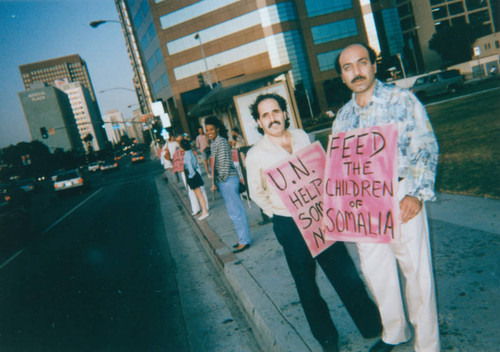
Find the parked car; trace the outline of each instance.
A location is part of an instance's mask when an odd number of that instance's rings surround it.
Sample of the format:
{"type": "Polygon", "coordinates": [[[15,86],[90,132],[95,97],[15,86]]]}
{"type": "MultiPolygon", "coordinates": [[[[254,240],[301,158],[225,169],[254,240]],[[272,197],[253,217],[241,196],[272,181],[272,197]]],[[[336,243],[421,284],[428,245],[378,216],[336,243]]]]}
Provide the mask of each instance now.
{"type": "Polygon", "coordinates": [[[464,86],[464,77],[461,75],[459,70],[454,69],[426,75],[418,78],[414,83],[411,90],[419,99],[423,100],[428,97],[448,93],[455,93],[464,86]]]}
{"type": "Polygon", "coordinates": [[[108,160],[101,164],[100,169],[102,172],[106,172],[115,171],[119,169],[119,166],[117,162],[113,160],[108,160]]]}
{"type": "Polygon", "coordinates": [[[90,182],[87,175],[79,169],[72,169],[55,175],[54,185],[54,189],[59,195],[73,191],[78,191],[82,192],[90,188],[90,182]]]}
{"type": "Polygon", "coordinates": [[[100,170],[100,163],[98,162],[93,162],[88,164],[88,171],[91,172],[95,172],[100,170]]]}

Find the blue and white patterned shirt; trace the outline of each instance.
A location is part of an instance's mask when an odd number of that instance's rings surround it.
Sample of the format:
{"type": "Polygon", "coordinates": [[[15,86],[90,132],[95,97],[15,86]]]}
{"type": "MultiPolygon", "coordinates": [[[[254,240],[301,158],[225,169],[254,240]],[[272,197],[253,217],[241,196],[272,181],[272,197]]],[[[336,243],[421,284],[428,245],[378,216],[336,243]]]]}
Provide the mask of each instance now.
{"type": "Polygon", "coordinates": [[[411,190],[408,194],[422,200],[435,200],[434,186],[439,153],[437,141],[424,107],[416,97],[409,91],[395,86],[387,85],[376,79],[374,92],[368,105],[362,109],[356,102],[354,93],[351,99],[338,113],[332,127],[332,134],[363,128],[396,123],[398,128],[398,176],[407,180],[411,190]]]}

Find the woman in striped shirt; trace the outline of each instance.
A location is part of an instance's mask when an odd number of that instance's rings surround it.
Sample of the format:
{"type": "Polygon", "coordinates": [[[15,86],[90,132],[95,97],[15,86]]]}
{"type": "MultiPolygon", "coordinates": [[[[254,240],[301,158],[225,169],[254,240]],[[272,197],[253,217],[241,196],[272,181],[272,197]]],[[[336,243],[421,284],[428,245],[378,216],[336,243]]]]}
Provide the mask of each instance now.
{"type": "Polygon", "coordinates": [[[239,253],[249,248],[251,243],[248,220],[243,204],[239,195],[239,176],[231,157],[231,150],[227,138],[227,128],[214,116],[210,116],[205,121],[205,131],[208,137],[211,141],[211,154],[214,158],[214,184],[212,187],[212,191],[219,189],[223,198],[228,213],[236,231],[238,238],[238,243],[232,247],[235,248],[234,253],[239,253]]]}

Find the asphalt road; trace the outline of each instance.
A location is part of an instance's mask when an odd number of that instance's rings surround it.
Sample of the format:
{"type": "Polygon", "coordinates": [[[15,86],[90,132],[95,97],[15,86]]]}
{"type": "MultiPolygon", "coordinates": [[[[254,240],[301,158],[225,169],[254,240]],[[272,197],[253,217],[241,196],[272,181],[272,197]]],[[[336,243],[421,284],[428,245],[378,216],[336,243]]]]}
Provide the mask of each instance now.
{"type": "Polygon", "coordinates": [[[30,211],[30,241],[3,247],[0,253],[0,350],[9,352],[44,351],[188,351],[189,347],[172,257],[166,235],[158,198],[155,178],[161,171],[159,163],[150,162],[138,165],[125,164],[117,173],[92,175],[92,187],[88,192],[59,199],[51,192],[35,195],[30,211]]]}

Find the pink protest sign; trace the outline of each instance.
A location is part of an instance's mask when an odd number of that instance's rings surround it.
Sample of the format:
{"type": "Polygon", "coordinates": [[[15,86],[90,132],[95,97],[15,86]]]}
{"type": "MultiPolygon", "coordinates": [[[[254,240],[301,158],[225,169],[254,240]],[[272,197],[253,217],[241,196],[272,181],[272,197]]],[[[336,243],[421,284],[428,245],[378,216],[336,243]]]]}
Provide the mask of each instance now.
{"type": "Polygon", "coordinates": [[[323,211],[323,179],[325,164],[325,153],[320,143],[316,142],[302,149],[295,154],[264,171],[269,184],[275,189],[296,223],[313,257],[315,257],[335,242],[326,239],[321,228],[321,222],[323,211]]]}
{"type": "Polygon", "coordinates": [[[340,133],[330,137],[328,148],[324,182],[324,214],[325,236],[329,239],[339,241],[388,243],[395,241],[399,235],[399,203],[397,199],[397,128],[396,124],[390,124],[340,133]]]}

